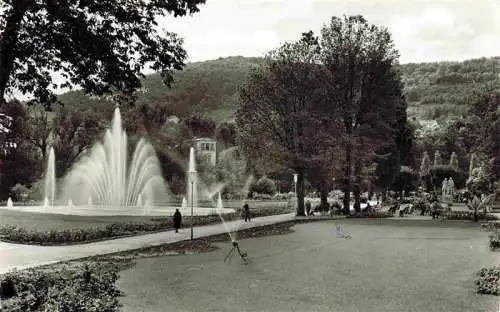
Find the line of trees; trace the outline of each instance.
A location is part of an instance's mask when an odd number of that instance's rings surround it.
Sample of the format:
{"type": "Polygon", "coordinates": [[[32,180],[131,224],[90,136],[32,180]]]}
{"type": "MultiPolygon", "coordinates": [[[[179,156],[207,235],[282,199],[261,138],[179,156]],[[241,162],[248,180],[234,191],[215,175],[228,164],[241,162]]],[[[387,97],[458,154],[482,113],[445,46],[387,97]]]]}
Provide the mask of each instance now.
{"type": "Polygon", "coordinates": [[[367,168],[375,166],[388,175],[387,181],[379,180],[380,185],[389,182],[399,170],[399,164],[411,162],[409,153],[412,143],[412,128],[407,124],[406,103],[402,91],[403,87],[400,74],[396,69],[398,54],[387,29],[369,24],[363,16],[332,17],[330,23],[324,25],[319,36],[310,31],[302,34],[300,41],[286,43],[268,55],[266,65],[252,72],[240,91],[241,105],[236,114],[239,133],[239,143],[245,154],[252,162],[265,170],[274,170],[277,166],[291,168],[298,174],[298,215],[304,215],[304,176],[310,177],[321,191],[322,204],[326,204],[327,195],[331,185],[332,177],[340,176],[339,180],[344,192],[344,212],[349,214],[350,192],[354,193],[356,210],[360,209],[361,187],[367,168]],[[391,162],[384,161],[390,158],[391,162]]]}

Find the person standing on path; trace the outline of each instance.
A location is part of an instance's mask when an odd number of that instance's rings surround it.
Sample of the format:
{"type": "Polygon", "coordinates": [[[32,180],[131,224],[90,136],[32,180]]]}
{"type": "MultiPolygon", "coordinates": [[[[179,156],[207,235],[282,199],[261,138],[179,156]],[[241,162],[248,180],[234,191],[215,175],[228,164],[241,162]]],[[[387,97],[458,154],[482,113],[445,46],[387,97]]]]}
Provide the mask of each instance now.
{"type": "Polygon", "coordinates": [[[176,210],[173,217],[173,224],[175,229],[175,233],[178,233],[179,228],[181,228],[182,222],[182,216],[179,210],[180,209],[176,209],[176,210]]]}
{"type": "Polygon", "coordinates": [[[243,211],[244,217],[245,222],[250,222],[250,210],[249,206],[247,202],[246,201],[243,207],[243,211]]]}

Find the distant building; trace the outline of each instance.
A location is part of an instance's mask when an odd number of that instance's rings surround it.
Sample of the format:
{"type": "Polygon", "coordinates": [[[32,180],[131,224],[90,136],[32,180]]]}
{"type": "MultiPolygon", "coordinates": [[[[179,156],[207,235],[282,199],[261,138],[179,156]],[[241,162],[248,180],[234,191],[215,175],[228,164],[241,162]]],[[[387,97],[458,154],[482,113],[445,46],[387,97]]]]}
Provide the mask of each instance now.
{"type": "Polygon", "coordinates": [[[205,158],[208,163],[209,163],[213,166],[215,166],[217,162],[216,145],[216,140],[215,140],[211,138],[197,138],[193,140],[195,149],[196,149],[198,155],[199,155],[203,158],[205,158]]]}

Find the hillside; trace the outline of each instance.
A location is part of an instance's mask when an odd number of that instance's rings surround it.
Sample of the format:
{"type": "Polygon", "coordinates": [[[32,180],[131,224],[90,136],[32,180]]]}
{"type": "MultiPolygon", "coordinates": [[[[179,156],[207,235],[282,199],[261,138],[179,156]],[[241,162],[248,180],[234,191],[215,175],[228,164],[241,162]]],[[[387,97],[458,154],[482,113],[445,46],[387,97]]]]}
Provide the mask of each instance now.
{"type": "MultiPolygon", "coordinates": [[[[183,71],[176,73],[174,83],[171,90],[167,88],[161,83],[161,79],[158,74],[149,75],[144,82],[146,92],[139,98],[139,103],[150,103],[165,102],[169,103],[171,113],[183,117],[195,112],[219,121],[224,120],[231,117],[237,106],[236,98],[238,86],[245,80],[250,69],[257,66],[263,62],[262,58],[230,57],[209,61],[188,64],[183,71]]],[[[448,116],[463,114],[473,101],[473,91],[490,85],[499,86],[500,57],[475,59],[462,62],[418,63],[402,64],[400,68],[405,82],[405,90],[409,104],[409,115],[421,119],[437,119],[448,116]]],[[[102,105],[106,103],[88,98],[78,90],[61,95],[60,99],[68,106],[74,107],[102,105]]]]}

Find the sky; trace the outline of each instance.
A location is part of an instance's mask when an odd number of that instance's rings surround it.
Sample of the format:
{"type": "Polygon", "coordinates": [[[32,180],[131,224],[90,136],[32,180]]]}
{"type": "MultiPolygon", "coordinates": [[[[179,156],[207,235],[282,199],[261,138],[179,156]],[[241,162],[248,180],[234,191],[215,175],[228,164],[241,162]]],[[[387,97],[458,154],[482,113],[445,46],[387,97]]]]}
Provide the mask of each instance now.
{"type": "Polygon", "coordinates": [[[160,26],[166,29],[177,33],[185,39],[185,46],[191,61],[201,61],[236,55],[249,56],[260,56],[284,42],[297,39],[303,31],[313,30],[318,33],[324,23],[328,23],[332,16],[362,14],[371,23],[381,26],[386,26],[391,32],[402,63],[449,60],[455,61],[486,56],[500,56],[500,0],[435,0],[431,1],[413,0],[235,0],[207,0],[199,12],[192,16],[179,18],[166,18],[160,21],[160,26]]]}
{"type": "MultiPolygon", "coordinates": [[[[500,56],[500,19],[497,15],[500,11],[500,0],[206,0],[206,4],[200,7],[200,11],[191,16],[175,18],[169,16],[158,20],[159,27],[178,34],[184,38],[184,46],[189,56],[188,62],[204,61],[229,56],[261,56],[285,42],[298,39],[302,32],[312,30],[318,34],[322,26],[330,21],[332,16],[362,14],[370,23],[386,27],[390,30],[396,47],[400,53],[400,62],[458,61],[486,56],[500,56]]],[[[16,92],[13,95],[21,99],[29,98],[16,92]]],[[[55,75],[55,80],[60,82],[62,78],[55,75]]],[[[56,90],[60,93],[67,90],[56,90]]]]}

